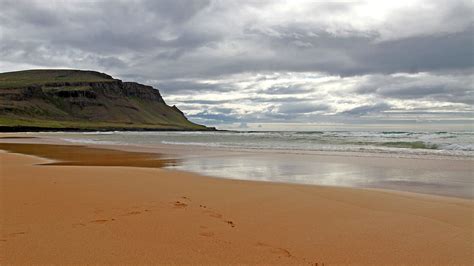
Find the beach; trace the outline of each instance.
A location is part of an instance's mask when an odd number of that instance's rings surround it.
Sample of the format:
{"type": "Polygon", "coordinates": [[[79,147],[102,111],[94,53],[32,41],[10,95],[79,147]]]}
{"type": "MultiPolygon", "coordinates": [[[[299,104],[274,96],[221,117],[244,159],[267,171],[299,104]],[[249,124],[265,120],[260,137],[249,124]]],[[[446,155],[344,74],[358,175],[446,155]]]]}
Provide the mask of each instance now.
{"type": "MultiPolygon", "coordinates": [[[[67,144],[52,143],[39,138],[25,140],[33,146],[19,148],[13,144],[23,139],[4,139],[0,142],[9,144],[2,149],[16,152],[0,151],[1,205],[1,264],[119,264],[298,264],[315,265],[348,264],[382,264],[473,265],[474,206],[472,198],[452,197],[385,190],[223,179],[163,168],[163,164],[173,165],[173,151],[163,150],[161,156],[153,156],[144,149],[108,146],[104,151],[104,145],[88,144],[86,148],[67,144]],[[80,150],[79,158],[70,155],[80,150]],[[103,154],[93,159],[89,154],[103,154]],[[55,150],[51,153],[51,144],[56,144],[55,150]]],[[[409,165],[423,164],[423,160],[411,159],[409,165]]],[[[457,162],[468,171],[470,162],[457,162]]],[[[25,135],[10,134],[3,137],[21,137],[25,135]]],[[[190,149],[189,154],[200,154],[190,149]]]]}

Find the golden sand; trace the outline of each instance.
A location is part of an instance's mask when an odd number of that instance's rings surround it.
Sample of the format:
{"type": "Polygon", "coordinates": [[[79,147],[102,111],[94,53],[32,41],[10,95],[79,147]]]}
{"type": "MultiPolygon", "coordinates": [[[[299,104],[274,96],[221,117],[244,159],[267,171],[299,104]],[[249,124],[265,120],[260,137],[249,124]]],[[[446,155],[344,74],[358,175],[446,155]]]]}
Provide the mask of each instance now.
{"type": "Polygon", "coordinates": [[[51,165],[52,161],[25,155],[0,152],[1,212],[0,263],[7,264],[130,263],[219,264],[287,264],[326,265],[342,263],[377,264],[424,264],[428,265],[473,264],[473,200],[371,190],[240,181],[204,177],[188,173],[165,170],[158,168],[171,162],[158,154],[134,153],[76,146],[9,144],[2,143],[0,149],[58,160],[51,165]]]}

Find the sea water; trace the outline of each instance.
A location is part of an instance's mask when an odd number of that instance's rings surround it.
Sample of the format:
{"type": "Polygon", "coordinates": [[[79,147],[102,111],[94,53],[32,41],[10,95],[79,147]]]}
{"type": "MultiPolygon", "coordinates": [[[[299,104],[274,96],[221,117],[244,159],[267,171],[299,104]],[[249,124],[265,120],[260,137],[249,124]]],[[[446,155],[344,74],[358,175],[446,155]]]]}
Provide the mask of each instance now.
{"type": "Polygon", "coordinates": [[[258,132],[217,131],[213,132],[97,132],[75,133],[43,133],[69,142],[87,144],[135,145],[162,152],[160,145],[166,144],[184,150],[194,151],[180,156],[177,164],[169,165],[168,168],[198,173],[203,175],[233,179],[364,188],[377,188],[467,198],[474,198],[474,164],[470,162],[474,157],[474,131],[351,131],[337,130],[332,131],[292,132],[288,131],[258,132]],[[211,152],[198,152],[203,148],[207,150],[218,151],[217,155],[211,152]]]}
{"type": "Polygon", "coordinates": [[[70,133],[62,138],[70,142],[108,144],[134,144],[139,145],[162,144],[214,147],[238,150],[265,150],[277,153],[282,152],[304,153],[333,152],[352,152],[361,155],[375,154],[379,156],[422,157],[448,156],[453,158],[474,158],[474,132],[466,131],[446,131],[428,132],[406,131],[310,131],[300,132],[284,131],[260,132],[216,131],[214,132],[106,132],[70,133]]]}

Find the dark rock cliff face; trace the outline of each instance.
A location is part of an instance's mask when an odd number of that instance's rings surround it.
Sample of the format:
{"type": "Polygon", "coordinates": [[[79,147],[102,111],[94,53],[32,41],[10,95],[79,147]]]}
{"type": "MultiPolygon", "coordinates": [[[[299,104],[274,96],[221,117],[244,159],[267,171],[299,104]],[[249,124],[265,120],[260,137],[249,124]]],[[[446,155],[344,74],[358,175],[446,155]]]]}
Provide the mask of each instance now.
{"type": "MultiPolygon", "coordinates": [[[[47,83],[43,85],[30,86],[21,88],[13,88],[26,97],[40,97],[45,95],[49,89],[57,89],[59,92],[61,88],[75,93],[79,91],[69,88],[80,87],[88,87],[92,89],[95,94],[102,94],[105,96],[110,95],[128,97],[133,97],[164,103],[164,101],[158,90],[150,86],[144,85],[134,82],[123,82],[119,80],[113,80],[115,81],[101,82],[75,82],[47,83]]],[[[7,95],[9,91],[5,91],[2,95],[7,95]]],[[[77,94],[72,93],[71,96],[75,98],[77,94]]],[[[68,94],[63,94],[64,97],[68,97],[68,94]]]]}
{"type": "Polygon", "coordinates": [[[132,97],[137,97],[146,100],[154,101],[162,103],[164,103],[164,101],[159,91],[150,86],[143,85],[135,82],[124,82],[123,81],[122,86],[124,90],[125,96],[132,97]]]}
{"type": "MultiPolygon", "coordinates": [[[[88,71],[86,75],[95,75],[103,80],[97,81],[78,81],[77,74],[85,74],[81,72],[74,72],[76,81],[62,81],[44,82],[40,84],[31,84],[23,86],[1,86],[0,91],[0,130],[2,126],[2,116],[4,121],[25,121],[22,126],[29,127],[46,122],[58,122],[66,127],[91,128],[117,128],[157,130],[163,129],[176,130],[209,130],[211,129],[190,122],[176,106],[171,107],[166,104],[158,90],[152,87],[133,82],[122,82],[105,74],[88,71]]],[[[70,75],[70,73],[61,73],[61,71],[55,71],[62,75],[54,78],[70,75]]],[[[0,73],[0,83],[2,77],[0,73]]]]}
{"type": "Polygon", "coordinates": [[[23,101],[36,98],[46,100],[51,97],[57,97],[65,99],[70,98],[78,98],[97,99],[99,96],[112,99],[117,99],[130,97],[148,101],[152,101],[158,104],[165,104],[165,103],[159,91],[150,86],[148,86],[133,82],[123,82],[119,80],[111,82],[74,82],[52,83],[47,83],[43,85],[35,85],[31,86],[7,89],[0,90],[0,97],[4,100],[19,101],[23,101]]]}

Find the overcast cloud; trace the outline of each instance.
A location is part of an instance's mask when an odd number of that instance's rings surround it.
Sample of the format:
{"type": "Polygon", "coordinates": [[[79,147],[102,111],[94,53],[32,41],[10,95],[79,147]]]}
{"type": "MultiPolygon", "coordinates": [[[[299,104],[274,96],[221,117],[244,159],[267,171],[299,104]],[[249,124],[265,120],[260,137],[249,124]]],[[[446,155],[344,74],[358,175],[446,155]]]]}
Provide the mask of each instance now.
{"type": "Polygon", "coordinates": [[[433,121],[470,123],[473,114],[474,92],[474,5],[472,1],[222,1],[130,1],[40,1],[0,0],[0,72],[37,68],[74,68],[95,70],[108,73],[123,80],[134,80],[154,86],[160,90],[169,104],[176,104],[194,121],[224,128],[271,123],[362,123],[429,122],[433,121]]]}

